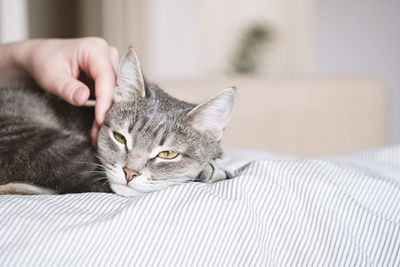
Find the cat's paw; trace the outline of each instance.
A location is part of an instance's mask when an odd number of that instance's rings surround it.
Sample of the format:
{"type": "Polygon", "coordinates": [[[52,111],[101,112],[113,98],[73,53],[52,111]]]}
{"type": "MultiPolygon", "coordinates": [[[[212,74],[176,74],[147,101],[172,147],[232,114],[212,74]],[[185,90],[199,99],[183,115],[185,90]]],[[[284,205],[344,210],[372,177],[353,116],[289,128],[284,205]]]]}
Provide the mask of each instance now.
{"type": "Polygon", "coordinates": [[[203,177],[202,178],[203,182],[208,183],[212,183],[232,178],[234,177],[234,173],[228,170],[219,167],[215,162],[211,162],[203,169],[202,173],[201,173],[203,177]]]}
{"type": "Polygon", "coordinates": [[[227,170],[224,170],[220,169],[215,171],[213,176],[206,182],[208,183],[212,183],[224,180],[230,179],[234,177],[234,174],[231,172],[227,170]]]}

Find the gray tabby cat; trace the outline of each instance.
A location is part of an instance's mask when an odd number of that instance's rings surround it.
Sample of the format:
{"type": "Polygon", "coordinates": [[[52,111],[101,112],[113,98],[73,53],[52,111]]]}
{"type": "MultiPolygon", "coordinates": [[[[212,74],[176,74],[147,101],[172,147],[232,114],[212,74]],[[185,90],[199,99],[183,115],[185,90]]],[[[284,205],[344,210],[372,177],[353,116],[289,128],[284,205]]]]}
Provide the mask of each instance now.
{"type": "Polygon", "coordinates": [[[121,61],[112,107],[107,114],[98,136],[97,157],[92,150],[89,138],[85,132],[89,130],[92,111],[76,108],[47,96],[38,90],[6,87],[0,89],[0,193],[42,193],[107,192],[112,191],[123,196],[133,196],[162,189],[171,185],[192,181],[211,182],[229,178],[229,173],[219,168],[215,161],[223,155],[219,142],[232,113],[236,99],[236,91],[232,88],[228,88],[201,104],[195,105],[178,100],[168,95],[156,85],[146,82],[143,76],[139,61],[134,50],[130,48],[125,53],[121,61]],[[108,184],[100,180],[106,176],[108,184]]]}

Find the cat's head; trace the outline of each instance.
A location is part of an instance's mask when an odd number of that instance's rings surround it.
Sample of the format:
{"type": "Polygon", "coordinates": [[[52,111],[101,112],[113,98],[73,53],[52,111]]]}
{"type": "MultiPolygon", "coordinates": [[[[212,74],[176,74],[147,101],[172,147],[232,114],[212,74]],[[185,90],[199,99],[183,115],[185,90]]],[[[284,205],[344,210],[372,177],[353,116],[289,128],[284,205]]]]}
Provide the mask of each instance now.
{"type": "Polygon", "coordinates": [[[222,152],[219,143],[225,128],[231,116],[236,100],[236,92],[234,88],[228,88],[201,104],[195,105],[180,101],[168,95],[155,85],[145,82],[137,55],[133,49],[129,48],[122,57],[112,106],[107,115],[98,135],[98,155],[103,165],[112,190],[116,193],[125,196],[133,196],[162,189],[170,185],[202,179],[200,173],[210,162],[220,157],[222,152]]]}

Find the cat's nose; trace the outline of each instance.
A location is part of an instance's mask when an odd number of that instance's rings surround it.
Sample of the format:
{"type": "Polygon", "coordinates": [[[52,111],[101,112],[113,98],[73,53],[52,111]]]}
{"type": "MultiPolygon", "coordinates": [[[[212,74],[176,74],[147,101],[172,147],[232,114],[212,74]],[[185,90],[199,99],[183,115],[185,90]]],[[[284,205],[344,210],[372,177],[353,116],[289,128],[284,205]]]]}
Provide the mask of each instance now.
{"type": "Polygon", "coordinates": [[[125,174],[126,180],[129,183],[131,181],[137,176],[141,175],[138,171],[132,170],[126,167],[124,167],[123,170],[125,174]]]}

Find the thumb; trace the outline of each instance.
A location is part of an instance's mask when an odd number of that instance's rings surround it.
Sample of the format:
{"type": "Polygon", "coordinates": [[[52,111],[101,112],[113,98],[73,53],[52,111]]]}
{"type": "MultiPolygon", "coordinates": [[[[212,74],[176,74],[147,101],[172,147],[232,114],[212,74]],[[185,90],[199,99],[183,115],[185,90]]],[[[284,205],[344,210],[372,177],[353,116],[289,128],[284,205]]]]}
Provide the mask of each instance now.
{"type": "Polygon", "coordinates": [[[64,82],[58,83],[61,85],[55,93],[62,98],[68,102],[73,105],[79,106],[84,105],[87,101],[90,95],[90,91],[88,87],[86,85],[72,77],[64,78],[64,82]]]}

